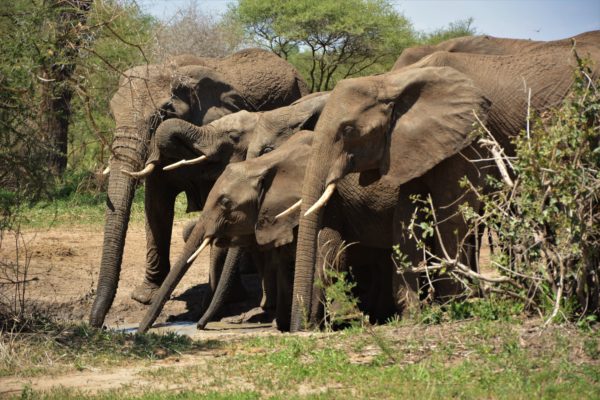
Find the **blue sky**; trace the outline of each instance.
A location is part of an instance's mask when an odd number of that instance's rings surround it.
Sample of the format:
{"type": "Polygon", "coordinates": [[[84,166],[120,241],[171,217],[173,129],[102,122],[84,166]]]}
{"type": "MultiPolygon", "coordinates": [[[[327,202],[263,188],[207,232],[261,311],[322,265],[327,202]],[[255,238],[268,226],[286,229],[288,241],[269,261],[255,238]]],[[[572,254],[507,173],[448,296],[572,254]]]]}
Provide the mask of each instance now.
{"type": "MultiPolygon", "coordinates": [[[[474,17],[474,25],[480,33],[490,34],[494,36],[543,40],[551,40],[563,38],[587,31],[600,29],[600,0],[402,0],[393,0],[394,7],[400,11],[412,22],[416,30],[429,31],[445,26],[451,22],[470,17],[474,17]]],[[[189,4],[190,0],[137,0],[143,9],[160,18],[170,18],[180,8],[189,4]]],[[[199,9],[209,14],[222,14],[230,0],[198,0],[199,9]]]]}

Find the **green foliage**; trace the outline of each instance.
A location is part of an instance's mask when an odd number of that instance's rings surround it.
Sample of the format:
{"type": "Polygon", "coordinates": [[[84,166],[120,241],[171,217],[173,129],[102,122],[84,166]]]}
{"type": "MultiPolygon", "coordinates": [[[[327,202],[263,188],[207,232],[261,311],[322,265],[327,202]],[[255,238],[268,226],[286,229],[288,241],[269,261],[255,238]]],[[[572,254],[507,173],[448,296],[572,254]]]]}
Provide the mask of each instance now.
{"type": "Polygon", "coordinates": [[[388,70],[403,49],[415,43],[415,36],[409,21],[393,9],[392,3],[386,0],[350,0],[342,2],[331,0],[282,1],[274,0],[241,0],[235,5],[231,6],[226,18],[243,26],[248,36],[258,45],[267,48],[296,65],[311,85],[311,91],[330,90],[338,80],[351,76],[367,75],[388,70]]]}
{"type": "Polygon", "coordinates": [[[477,35],[477,30],[473,27],[474,18],[468,18],[466,19],[460,20],[450,23],[447,27],[441,28],[429,33],[422,33],[419,38],[421,43],[425,44],[434,45],[438,44],[444,41],[459,37],[477,35]]]}
{"type": "Polygon", "coordinates": [[[577,71],[573,91],[559,108],[539,117],[532,116],[533,122],[530,130],[522,132],[514,141],[517,156],[511,166],[515,177],[512,187],[505,182],[492,179],[490,183],[497,191],[481,197],[485,204],[483,217],[470,216],[474,223],[483,224],[498,237],[498,254],[492,259],[501,269],[502,273],[511,277],[523,297],[530,297],[540,309],[550,314],[550,318],[572,319],[588,313],[600,313],[599,295],[600,226],[597,222],[600,215],[599,199],[600,176],[597,169],[600,164],[600,93],[595,82],[589,80],[588,70],[583,62],[577,71]]]}
{"type": "MultiPolygon", "coordinates": [[[[472,185],[466,178],[463,183],[484,205],[481,213],[465,205],[461,206],[461,213],[468,225],[471,234],[476,235],[486,230],[494,242],[491,263],[492,274],[478,273],[459,261],[432,252],[431,236],[436,232],[438,222],[431,201],[413,197],[415,209],[411,222],[407,228],[409,234],[423,253],[425,263],[415,267],[395,248],[398,269],[427,274],[427,283],[435,279],[437,274],[445,274],[459,282],[465,290],[461,295],[468,296],[496,293],[515,299],[527,309],[547,316],[547,321],[577,320],[579,326],[586,327],[595,323],[600,312],[600,250],[599,199],[600,177],[598,170],[600,163],[600,94],[597,83],[590,80],[591,73],[582,60],[575,75],[573,91],[557,109],[547,111],[541,116],[530,116],[531,126],[513,139],[517,157],[496,157],[497,166],[503,163],[509,172],[498,178],[488,176],[485,189],[472,185]]],[[[425,319],[430,323],[438,323],[447,319],[468,318],[483,311],[473,309],[474,302],[460,302],[428,310],[425,319]]],[[[491,137],[485,136],[478,141],[485,147],[496,147],[497,153],[502,154],[499,146],[491,137]]],[[[465,243],[458,243],[459,248],[463,248],[465,243]]],[[[482,135],[488,135],[488,131],[482,130],[482,135]]]]}
{"type": "Polygon", "coordinates": [[[344,271],[339,271],[334,268],[326,267],[324,270],[324,276],[323,280],[318,280],[315,286],[323,290],[324,294],[324,322],[326,330],[331,331],[336,327],[345,326],[354,326],[362,324],[365,320],[365,316],[361,312],[358,307],[358,300],[353,294],[353,289],[357,284],[351,281],[348,273],[344,271]]]}
{"type": "Polygon", "coordinates": [[[89,13],[85,32],[91,39],[86,46],[81,49],[76,72],[73,84],[77,95],[73,101],[73,116],[70,126],[69,149],[69,168],[73,171],[99,171],[105,166],[110,155],[110,145],[115,122],[110,115],[109,100],[117,89],[122,72],[133,66],[153,62],[150,50],[155,22],[152,17],[142,13],[134,1],[97,0],[89,13]]]}
{"type": "Polygon", "coordinates": [[[67,20],[62,12],[71,12],[67,2],[55,2],[18,0],[6,5],[0,17],[0,30],[3,39],[0,43],[0,184],[3,188],[0,192],[0,229],[14,224],[17,214],[26,204],[44,197],[52,198],[70,195],[65,188],[73,185],[80,192],[88,192],[97,197],[103,181],[88,171],[99,170],[107,162],[114,123],[110,115],[108,102],[117,87],[120,74],[129,67],[148,61],[144,49],[150,43],[154,20],[141,12],[134,1],[96,0],[81,20],[67,20]],[[46,166],[49,156],[56,152],[45,128],[48,118],[39,111],[42,100],[49,92],[51,97],[71,98],[69,107],[68,172],[59,179],[53,179],[46,166]],[[74,70],[58,79],[54,76],[67,67],[74,70]]]}
{"type": "Polygon", "coordinates": [[[495,295],[485,298],[474,298],[460,301],[456,301],[441,305],[434,304],[426,306],[420,311],[419,320],[425,324],[440,324],[446,322],[470,319],[476,319],[484,321],[509,321],[523,313],[524,307],[524,303],[495,295]]]}

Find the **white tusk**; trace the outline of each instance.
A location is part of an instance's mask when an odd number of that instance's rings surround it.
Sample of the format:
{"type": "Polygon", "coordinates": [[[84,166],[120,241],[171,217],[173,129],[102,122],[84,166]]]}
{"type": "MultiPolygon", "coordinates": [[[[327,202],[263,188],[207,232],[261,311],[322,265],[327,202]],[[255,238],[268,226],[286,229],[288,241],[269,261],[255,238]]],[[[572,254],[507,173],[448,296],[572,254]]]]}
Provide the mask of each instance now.
{"type": "Polygon", "coordinates": [[[184,165],[191,165],[199,163],[206,159],[207,157],[206,155],[202,155],[202,156],[189,160],[184,159],[172,164],[168,165],[163,168],[164,171],[172,170],[180,167],[184,165]]]}
{"type": "Polygon", "coordinates": [[[335,191],[336,185],[335,183],[330,183],[326,188],[324,192],[320,198],[306,211],[304,215],[305,217],[324,206],[335,191]]]}
{"type": "Polygon", "coordinates": [[[142,178],[147,176],[154,170],[155,166],[153,163],[147,165],[144,169],[138,172],[133,172],[125,170],[120,170],[127,175],[128,175],[134,178],[142,178]]]}
{"type": "Polygon", "coordinates": [[[189,263],[193,262],[196,258],[210,243],[212,238],[207,236],[196,251],[188,258],[187,263],[189,263]]]}
{"type": "Polygon", "coordinates": [[[292,213],[297,210],[301,206],[302,202],[302,199],[299,200],[287,209],[275,216],[274,219],[276,220],[280,218],[284,217],[292,213]]]}
{"type": "Polygon", "coordinates": [[[102,175],[106,176],[107,175],[110,173],[110,166],[108,166],[102,171],[102,175]]]}

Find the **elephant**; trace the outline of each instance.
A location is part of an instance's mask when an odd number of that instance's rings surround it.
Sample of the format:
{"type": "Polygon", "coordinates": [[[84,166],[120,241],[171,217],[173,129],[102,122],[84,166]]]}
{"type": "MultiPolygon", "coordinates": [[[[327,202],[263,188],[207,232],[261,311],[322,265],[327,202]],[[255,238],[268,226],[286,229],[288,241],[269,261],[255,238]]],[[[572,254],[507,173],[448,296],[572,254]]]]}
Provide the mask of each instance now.
{"type": "MultiPolygon", "coordinates": [[[[143,332],[150,327],[168,298],[199,252],[210,242],[223,246],[235,245],[256,247],[275,259],[270,265],[276,278],[271,283],[271,290],[276,298],[276,318],[278,329],[288,330],[291,309],[295,239],[295,232],[299,218],[299,207],[293,206],[301,197],[301,185],[309,158],[314,135],[309,131],[299,131],[277,149],[260,157],[228,165],[209,194],[204,211],[189,237],[183,254],[170,272],[138,329],[143,332]]],[[[405,284],[394,277],[391,250],[393,243],[400,243],[404,254],[418,255],[418,250],[415,242],[400,236],[400,231],[393,232],[397,225],[410,223],[414,207],[410,197],[427,191],[434,193],[434,200],[452,204],[442,217],[451,220],[450,216],[458,210],[457,198],[463,194],[460,185],[435,189],[441,174],[448,174],[446,163],[442,163],[424,176],[398,187],[380,179],[369,183],[360,182],[360,174],[350,174],[340,181],[339,188],[327,206],[328,214],[319,238],[324,251],[317,263],[321,272],[324,265],[339,265],[339,269],[346,270],[350,264],[359,278],[357,283],[362,295],[364,310],[376,320],[384,320],[396,311],[402,311],[404,300],[395,296],[405,284]],[[338,253],[344,242],[357,242],[345,253],[338,253]],[[372,266],[374,257],[380,260],[372,266]],[[397,207],[399,200],[404,206],[397,207]],[[455,197],[448,198],[451,191],[455,197]]],[[[224,270],[211,305],[197,325],[203,329],[220,302],[214,299],[223,298],[231,286],[231,270],[224,270]]],[[[451,161],[455,166],[462,165],[463,169],[450,172],[458,177],[464,173],[475,180],[478,172],[462,154],[451,161]]],[[[454,234],[455,224],[445,223],[439,229],[447,235],[454,234]]],[[[325,283],[328,279],[323,273],[320,278],[325,283]]]]}
{"type": "MultiPolygon", "coordinates": [[[[314,303],[318,289],[314,289],[318,236],[327,212],[323,207],[339,187],[341,180],[350,173],[359,173],[365,183],[374,179],[394,182],[398,186],[422,176],[440,163],[448,162],[447,171],[453,171],[452,159],[457,160],[456,155],[475,143],[472,132],[477,114],[509,155],[513,153],[510,139],[526,126],[528,98],[525,88],[532,88],[531,110],[538,112],[559,104],[573,85],[573,71],[577,66],[577,57],[570,43],[563,41],[540,45],[525,53],[495,56],[441,51],[429,55],[413,64],[380,75],[342,80],[333,90],[315,129],[315,139],[304,180],[295,269],[291,323],[291,332],[302,329],[305,315],[314,324],[314,303]]],[[[577,55],[591,59],[595,64],[592,77],[597,78],[600,55],[598,45],[583,41],[576,45],[577,55]]],[[[436,186],[456,185],[456,174],[441,174],[436,186]]],[[[479,172],[483,175],[489,173],[481,167],[479,172]]]]}
{"type": "Polygon", "coordinates": [[[439,51],[488,55],[509,55],[527,52],[534,50],[539,46],[546,47],[553,44],[559,46],[570,45],[573,41],[576,43],[587,43],[591,44],[600,42],[600,31],[589,31],[571,38],[550,42],[536,41],[530,40],[501,38],[485,35],[460,37],[444,41],[436,45],[425,45],[412,47],[404,50],[394,64],[392,70],[402,68],[415,63],[426,56],[439,51]]]}
{"type": "MultiPolygon", "coordinates": [[[[200,170],[194,169],[194,180],[202,179],[206,181],[215,180],[230,162],[238,162],[246,158],[253,158],[268,152],[276,148],[295,132],[301,129],[312,129],[329,95],[326,91],[305,96],[288,106],[262,112],[252,112],[244,110],[224,116],[206,125],[197,126],[186,121],[174,118],[163,122],[157,129],[153,141],[153,147],[145,165],[165,165],[166,174],[174,173],[177,168],[186,169],[190,165],[201,163],[200,170]]],[[[221,274],[222,263],[213,262],[209,274],[209,281],[213,292],[221,274]]],[[[255,263],[260,270],[264,266],[255,254],[255,263]]],[[[142,173],[147,178],[156,173],[157,169],[142,173]]],[[[262,305],[268,307],[270,298],[263,297],[262,305]]],[[[268,255],[269,260],[276,255],[268,255]]],[[[238,258],[229,258],[230,262],[238,258]]],[[[195,187],[190,187],[190,192],[195,187]]]]}
{"type": "MultiPolygon", "coordinates": [[[[191,56],[180,56],[160,65],[146,65],[135,67],[123,73],[119,86],[110,103],[116,126],[109,165],[110,175],[108,184],[102,257],[97,289],[89,320],[90,325],[98,327],[102,325],[114,298],[118,283],[125,239],[133,196],[139,175],[131,172],[139,170],[146,160],[154,133],[160,122],[172,118],[179,118],[197,125],[203,125],[228,114],[242,110],[268,110],[289,104],[308,93],[308,87],[294,67],[272,53],[257,49],[247,49],[221,59],[202,58],[191,56]]],[[[147,272],[142,286],[137,288],[133,296],[144,302],[149,301],[152,293],[160,284],[169,269],[169,247],[172,225],[174,199],[179,192],[186,191],[189,211],[201,209],[214,180],[193,179],[192,169],[169,172],[157,171],[146,178],[145,206],[147,241],[147,272]]],[[[151,164],[146,166],[146,170],[152,168],[151,164]]]]}

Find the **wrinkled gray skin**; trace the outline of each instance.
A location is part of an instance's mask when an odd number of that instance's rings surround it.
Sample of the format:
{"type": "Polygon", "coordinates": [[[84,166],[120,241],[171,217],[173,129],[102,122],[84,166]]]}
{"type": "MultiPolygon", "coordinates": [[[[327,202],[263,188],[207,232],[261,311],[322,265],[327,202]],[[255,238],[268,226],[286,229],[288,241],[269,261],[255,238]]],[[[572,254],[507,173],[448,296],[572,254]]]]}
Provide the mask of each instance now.
{"type": "MultiPolygon", "coordinates": [[[[91,326],[101,326],[116,294],[131,205],[137,181],[120,171],[137,171],[142,168],[149,152],[149,144],[160,121],[171,118],[180,118],[200,126],[238,110],[269,110],[288,104],[307,93],[307,86],[292,66],[272,53],[250,48],[222,59],[213,59],[184,56],[177,57],[162,65],[139,66],[126,71],[111,102],[111,109],[116,125],[111,158],[101,266],[96,295],[89,319],[91,326]]],[[[169,247],[172,225],[174,199],[179,192],[186,191],[189,211],[201,209],[214,179],[215,170],[205,166],[192,176],[193,169],[171,172],[157,171],[146,179],[147,273],[141,289],[152,289],[161,284],[169,269],[169,247]]]]}
{"type": "MultiPolygon", "coordinates": [[[[294,133],[301,129],[313,129],[330,93],[324,92],[305,96],[288,106],[265,112],[254,112],[242,111],[225,116],[209,124],[199,127],[184,121],[176,119],[169,120],[160,125],[156,132],[155,141],[156,145],[147,163],[154,163],[163,165],[184,159],[192,159],[204,154],[207,158],[201,165],[211,165],[217,163],[223,168],[230,162],[236,162],[246,158],[250,159],[269,152],[276,148],[294,133]]],[[[283,250],[273,250],[273,254],[252,254],[263,282],[263,298],[260,306],[267,312],[275,307],[275,297],[267,295],[266,287],[270,284],[265,279],[265,274],[273,269],[270,264],[277,263],[283,250]]],[[[217,311],[225,301],[225,297],[215,297],[209,309],[217,311]]],[[[213,263],[209,274],[211,278],[221,276],[221,271],[212,271],[221,264],[213,263]]],[[[211,288],[215,290],[217,279],[211,279],[211,288]]],[[[233,277],[227,277],[226,282],[232,281],[233,277]]],[[[184,165],[181,169],[190,168],[184,165]]],[[[234,271],[231,267],[226,271],[234,271]]]]}
{"type": "Polygon", "coordinates": [[[538,41],[519,39],[498,38],[486,35],[478,36],[470,36],[451,39],[440,43],[436,45],[417,46],[404,50],[395,63],[392,70],[402,68],[415,63],[424,57],[439,51],[488,55],[510,55],[535,50],[537,46],[547,47],[550,42],[559,46],[570,45],[573,40],[579,43],[589,43],[591,44],[600,42],[600,31],[592,31],[583,33],[572,38],[549,42],[538,41]]]}
{"type": "MultiPolygon", "coordinates": [[[[309,158],[313,133],[301,130],[279,148],[258,158],[229,165],[217,181],[207,200],[206,206],[186,245],[183,254],[161,288],[152,307],[140,325],[141,332],[149,327],[188,267],[187,259],[206,237],[223,246],[238,245],[255,246],[275,256],[277,263],[271,263],[275,277],[268,288],[276,299],[276,319],[279,330],[289,330],[293,276],[292,272],[295,243],[294,230],[298,223],[299,211],[276,220],[275,216],[296,202],[301,197],[301,185],[309,158]]],[[[452,161],[452,165],[461,168],[448,172],[446,163],[442,163],[424,176],[407,183],[400,188],[383,181],[360,182],[360,174],[350,174],[341,181],[339,189],[327,206],[327,216],[319,236],[325,258],[317,260],[317,265],[331,265],[343,269],[352,264],[360,288],[368,287],[362,292],[363,304],[374,319],[383,320],[395,309],[403,312],[406,302],[404,296],[417,290],[408,291],[404,282],[392,273],[391,246],[398,242],[403,252],[414,259],[418,259],[418,252],[414,243],[403,237],[395,227],[409,223],[414,207],[410,199],[411,195],[431,193],[435,205],[450,205],[440,217],[449,219],[440,226],[440,233],[449,237],[456,234],[456,220],[450,216],[457,211],[458,205],[455,201],[463,192],[459,185],[441,188],[436,183],[442,175],[454,174],[458,176],[467,175],[477,183],[477,169],[462,156],[474,156],[470,149],[452,161]],[[344,243],[356,242],[347,253],[337,253],[344,243]]],[[[231,285],[224,270],[214,298],[222,297],[231,285]]],[[[198,328],[204,328],[211,315],[205,315],[198,323],[198,328]]],[[[474,205],[475,199],[466,197],[462,199],[474,205]]],[[[322,276],[323,283],[328,281],[322,276]]]]}
{"type": "MultiPolygon", "coordinates": [[[[531,108],[537,112],[559,104],[568,92],[573,82],[573,70],[577,64],[570,45],[565,42],[540,45],[528,52],[502,56],[443,52],[436,52],[411,65],[381,75],[341,81],[332,92],[315,129],[316,136],[303,185],[302,215],[320,198],[329,184],[336,183],[352,172],[358,172],[367,179],[368,175],[377,176],[400,185],[424,174],[435,166],[464,149],[472,143],[471,131],[474,123],[473,110],[487,119],[487,126],[500,144],[511,154],[510,138],[525,127],[527,111],[527,95],[524,85],[532,90],[531,108]],[[485,99],[491,102],[488,109],[485,99]]],[[[301,329],[304,315],[310,315],[309,321],[315,323],[314,305],[318,290],[313,290],[315,279],[315,262],[317,258],[317,235],[323,225],[327,212],[322,209],[300,219],[296,258],[291,326],[292,332],[301,329]]],[[[600,59],[597,45],[577,41],[577,52],[582,57],[589,57],[596,65],[593,75],[597,78],[600,59]]],[[[455,177],[442,175],[437,186],[455,185],[455,177]]],[[[583,37],[597,37],[593,32],[583,37]]]]}

